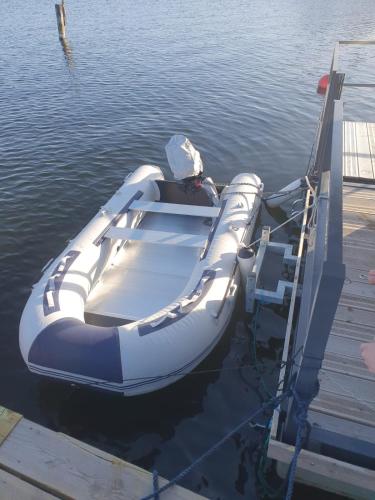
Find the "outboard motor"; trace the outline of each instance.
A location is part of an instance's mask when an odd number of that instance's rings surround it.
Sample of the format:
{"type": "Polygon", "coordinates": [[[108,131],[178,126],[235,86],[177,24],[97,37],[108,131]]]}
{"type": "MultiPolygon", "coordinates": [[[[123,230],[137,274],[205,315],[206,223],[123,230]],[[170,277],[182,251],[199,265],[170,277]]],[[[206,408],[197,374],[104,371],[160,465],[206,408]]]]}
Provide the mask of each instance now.
{"type": "Polygon", "coordinates": [[[203,165],[199,151],[195,149],[189,139],[183,135],[174,135],[169,141],[165,148],[170,168],[176,181],[180,181],[184,184],[186,191],[197,191],[201,189],[205,189],[214,206],[219,204],[219,197],[214,183],[210,177],[203,177],[203,165]]]}

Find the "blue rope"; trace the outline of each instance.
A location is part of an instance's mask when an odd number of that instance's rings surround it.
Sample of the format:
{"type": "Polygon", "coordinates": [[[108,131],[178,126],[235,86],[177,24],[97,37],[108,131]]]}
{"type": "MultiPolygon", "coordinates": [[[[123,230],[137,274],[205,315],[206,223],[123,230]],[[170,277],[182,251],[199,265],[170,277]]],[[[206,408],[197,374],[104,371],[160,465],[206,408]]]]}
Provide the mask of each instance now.
{"type": "MultiPolygon", "coordinates": [[[[205,452],[193,462],[162,487],[157,489],[155,487],[155,479],[153,482],[154,489],[153,493],[142,498],[141,500],[148,500],[157,499],[159,495],[181,480],[193,470],[193,469],[214,452],[231,437],[242,429],[246,425],[250,423],[254,418],[268,409],[274,409],[278,407],[282,401],[293,394],[290,388],[280,395],[272,398],[269,401],[265,403],[239,424],[205,452]]],[[[153,477],[155,478],[156,470],[153,477]]]]}
{"type": "Polygon", "coordinates": [[[153,496],[154,500],[159,500],[159,492],[158,494],[159,487],[158,476],[158,472],[159,471],[155,470],[153,472],[153,492],[154,490],[153,496]]]}
{"type": "Polygon", "coordinates": [[[297,463],[298,457],[301,451],[304,437],[304,432],[306,428],[307,424],[307,416],[310,400],[302,399],[298,394],[293,387],[292,392],[297,407],[296,412],[295,419],[298,425],[297,429],[295,445],[295,449],[289,468],[287,478],[287,491],[285,496],[285,500],[291,500],[293,493],[295,476],[297,467],[297,463]]]}
{"type": "MultiPolygon", "coordinates": [[[[255,417],[264,412],[271,409],[275,410],[279,407],[282,401],[292,396],[296,403],[296,413],[295,418],[298,423],[295,446],[295,451],[290,464],[287,479],[287,492],[284,500],[291,500],[293,492],[294,482],[298,457],[301,450],[304,438],[304,432],[307,426],[307,414],[310,403],[316,394],[312,395],[312,397],[308,399],[301,398],[294,388],[295,377],[293,377],[289,386],[283,393],[278,396],[273,397],[264,403],[244,420],[228,433],[193,462],[163,486],[159,488],[158,481],[158,474],[157,470],[153,470],[153,493],[141,498],[141,500],[159,500],[159,495],[174,485],[175,485],[187,475],[198,465],[213,453],[230,438],[245,426],[252,422],[255,417]]],[[[293,362],[300,350],[300,348],[294,355],[291,361],[293,362]]],[[[316,393],[319,391],[317,387],[316,393]]]]}

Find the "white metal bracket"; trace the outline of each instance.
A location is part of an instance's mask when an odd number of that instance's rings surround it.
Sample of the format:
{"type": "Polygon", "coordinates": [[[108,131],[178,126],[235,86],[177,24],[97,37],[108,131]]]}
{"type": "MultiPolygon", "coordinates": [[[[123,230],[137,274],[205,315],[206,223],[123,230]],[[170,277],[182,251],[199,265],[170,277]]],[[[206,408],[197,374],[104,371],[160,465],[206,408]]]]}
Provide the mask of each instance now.
{"type": "Polygon", "coordinates": [[[297,256],[293,255],[293,246],[289,244],[274,242],[270,242],[270,232],[271,230],[269,226],[263,227],[258,250],[253,268],[247,279],[246,290],[246,311],[250,313],[254,312],[256,300],[266,303],[283,304],[285,296],[293,287],[293,283],[285,280],[279,280],[276,290],[269,290],[258,288],[258,282],[264,259],[267,248],[272,248],[273,252],[283,255],[282,260],[284,264],[294,266],[297,260],[297,256]]]}

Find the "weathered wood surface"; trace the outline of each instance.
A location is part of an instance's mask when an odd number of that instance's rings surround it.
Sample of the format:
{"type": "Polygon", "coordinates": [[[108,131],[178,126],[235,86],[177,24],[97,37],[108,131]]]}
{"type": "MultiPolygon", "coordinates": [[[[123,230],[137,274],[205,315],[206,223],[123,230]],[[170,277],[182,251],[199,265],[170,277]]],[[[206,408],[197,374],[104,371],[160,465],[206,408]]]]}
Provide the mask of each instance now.
{"type": "MultiPolygon", "coordinates": [[[[320,413],[318,412],[311,411],[309,416],[311,425],[320,427],[323,426],[327,430],[329,430],[336,434],[345,433],[347,429],[346,426],[346,422],[343,422],[342,418],[320,413]]],[[[374,437],[372,429],[365,425],[358,423],[353,423],[352,425],[351,438],[360,439],[363,441],[373,442],[374,437]]]]}
{"type": "MultiPolygon", "coordinates": [[[[351,324],[344,321],[338,319],[336,313],[336,317],[332,327],[332,333],[343,338],[347,337],[352,339],[352,331],[351,324]]],[[[374,336],[374,330],[373,326],[375,323],[369,326],[356,322],[356,334],[355,339],[362,342],[369,342],[373,340],[374,336]]]]}
{"type": "MultiPolygon", "coordinates": [[[[373,471],[305,450],[302,450],[298,459],[296,477],[297,481],[348,497],[358,499],[363,499],[367,500],[374,499],[375,487],[375,471],[373,471]]],[[[268,451],[268,456],[278,461],[278,472],[284,478],[294,452],[294,447],[272,439],[271,438],[268,451]]]]}
{"type": "MultiPolygon", "coordinates": [[[[0,484],[9,489],[13,487],[20,493],[12,497],[9,490],[8,497],[0,489],[0,499],[13,500],[26,498],[51,499],[55,497],[67,499],[98,500],[138,500],[152,492],[152,475],[148,472],[91,446],[62,434],[52,431],[25,419],[21,419],[0,446],[0,468],[3,472],[0,476],[0,484]],[[38,489],[44,492],[38,496],[38,489]],[[30,496],[25,496],[28,491],[30,496]]],[[[163,499],[184,500],[202,499],[202,497],[179,486],[173,486],[163,494],[163,499]]],[[[165,484],[166,480],[160,478],[159,485],[165,484]]]]}
{"type": "Polygon", "coordinates": [[[22,480],[7,472],[0,469],[0,500],[56,500],[57,497],[50,494],[22,480]]]}
{"type": "Polygon", "coordinates": [[[359,177],[358,158],[356,152],[356,147],[355,134],[353,130],[353,122],[344,122],[344,135],[343,139],[344,149],[344,175],[354,177],[359,177]]]}
{"type": "Polygon", "coordinates": [[[14,412],[0,405],[0,445],[7,437],[12,431],[22,417],[19,413],[14,412]]]}
{"type": "Polygon", "coordinates": [[[65,31],[66,21],[65,8],[63,4],[55,4],[55,9],[57,22],[58,30],[60,38],[65,38],[65,31]]]}
{"type": "MultiPolygon", "coordinates": [[[[344,176],[358,178],[358,182],[344,182],[343,191],[343,255],[346,268],[346,278],[327,345],[319,377],[320,384],[319,393],[310,405],[308,420],[311,425],[312,447],[322,446],[322,453],[318,454],[303,449],[298,461],[296,480],[322,489],[353,498],[375,500],[375,472],[372,466],[361,467],[334,459],[335,453],[341,449],[349,460],[362,456],[365,464],[375,464],[375,374],[369,372],[360,354],[361,343],[375,341],[375,285],[368,284],[368,272],[375,267],[375,124],[358,124],[346,122],[344,126],[344,176]],[[374,180],[374,184],[368,184],[368,179],[374,180]]],[[[294,451],[294,447],[271,438],[267,456],[276,460],[279,474],[285,476],[294,451]]]]}
{"type": "Polygon", "coordinates": [[[327,431],[329,419],[334,417],[340,420],[342,435],[351,436],[356,428],[356,438],[366,440],[375,443],[375,374],[369,372],[360,354],[361,343],[374,341],[375,332],[375,285],[368,285],[368,271],[375,268],[375,190],[372,186],[343,185],[344,262],[346,266],[346,278],[332,330],[329,337],[322,369],[320,373],[320,388],[318,396],[312,401],[310,415],[321,415],[319,426],[324,429],[327,421],[327,431]]]}
{"type": "Polygon", "coordinates": [[[358,177],[366,179],[375,179],[375,123],[344,121],[344,133],[343,142],[344,146],[343,157],[343,162],[344,176],[353,177],[358,177]]]}

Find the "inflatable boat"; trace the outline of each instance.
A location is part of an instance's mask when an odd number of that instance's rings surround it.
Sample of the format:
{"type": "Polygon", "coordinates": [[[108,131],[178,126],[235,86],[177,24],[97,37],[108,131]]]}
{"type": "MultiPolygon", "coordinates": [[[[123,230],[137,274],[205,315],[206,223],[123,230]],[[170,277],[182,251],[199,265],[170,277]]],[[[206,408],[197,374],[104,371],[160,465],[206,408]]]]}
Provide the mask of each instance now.
{"type": "Polygon", "coordinates": [[[213,185],[206,186],[200,172],[182,180],[175,174],[175,180],[166,180],[160,167],[145,165],[135,170],[100,211],[45,270],[39,282],[34,286],[20,321],[20,348],[24,361],[33,373],[121,393],[128,396],[154,391],[173,383],[192,370],[209,354],[220,339],[230,320],[239,283],[237,253],[242,243],[251,238],[263,187],[257,175],[246,173],[237,175],[220,195],[212,195],[213,185]]]}

